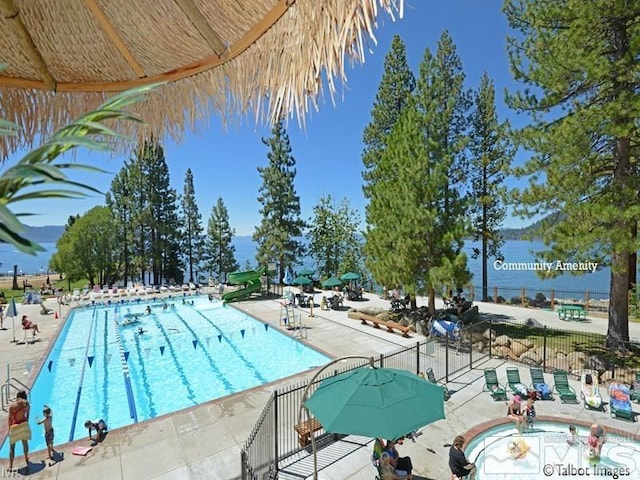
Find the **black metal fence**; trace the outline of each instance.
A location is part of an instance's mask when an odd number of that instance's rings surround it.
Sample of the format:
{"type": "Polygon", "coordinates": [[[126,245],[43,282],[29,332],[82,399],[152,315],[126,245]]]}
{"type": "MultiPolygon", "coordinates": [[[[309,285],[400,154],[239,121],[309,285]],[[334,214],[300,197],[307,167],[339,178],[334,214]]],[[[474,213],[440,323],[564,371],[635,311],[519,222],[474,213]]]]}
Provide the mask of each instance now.
{"type": "MultiPolygon", "coordinates": [[[[307,382],[287,386],[284,390],[273,392],[244,446],[241,452],[241,471],[243,480],[263,480],[277,478],[277,473],[281,468],[294,463],[299,457],[308,455],[308,445],[293,428],[299,423],[300,408],[307,382]]],[[[432,368],[438,380],[449,380],[450,376],[488,357],[490,350],[483,352],[473,351],[471,329],[475,331],[486,330],[488,325],[475,325],[453,335],[427,339],[412,346],[381,354],[374,358],[374,366],[407,370],[417,373],[432,368]]],[[[309,388],[309,396],[323,379],[369,364],[367,360],[362,359],[357,361],[351,360],[348,365],[328,369],[320,375],[309,388]]],[[[334,441],[334,437],[320,430],[316,435],[317,442],[320,447],[326,442],[334,441]]]]}
{"type": "Polygon", "coordinates": [[[537,323],[526,324],[506,319],[490,321],[489,327],[494,335],[489,335],[490,341],[486,344],[491,356],[529,365],[542,366],[546,372],[561,369],[573,374],[585,368],[596,370],[606,378],[618,377],[625,381],[632,381],[631,375],[635,375],[635,370],[640,367],[640,342],[623,342],[619,347],[627,353],[623,355],[606,347],[607,336],[598,333],[575,330],[551,328],[537,323]]]}

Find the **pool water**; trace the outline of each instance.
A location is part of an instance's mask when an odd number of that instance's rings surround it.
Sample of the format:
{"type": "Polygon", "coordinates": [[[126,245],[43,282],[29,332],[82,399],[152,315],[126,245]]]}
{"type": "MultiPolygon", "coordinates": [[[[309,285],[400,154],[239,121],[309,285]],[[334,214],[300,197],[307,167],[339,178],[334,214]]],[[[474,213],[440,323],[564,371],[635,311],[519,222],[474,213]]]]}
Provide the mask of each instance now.
{"type": "MultiPolygon", "coordinates": [[[[43,427],[36,424],[36,419],[42,417],[42,407],[47,404],[52,409],[56,445],[86,437],[85,420],[103,418],[111,429],[150,419],[280,379],[327,363],[329,358],[288,336],[221,302],[200,297],[188,297],[184,305],[181,299],[168,300],[166,309],[159,300],[113,306],[86,307],[72,311],[35,381],[30,393],[32,438],[29,451],[45,449],[43,427]],[[151,314],[146,313],[147,304],[151,306],[151,314]]],[[[0,450],[0,458],[8,458],[8,438],[0,450]]],[[[16,447],[16,455],[23,453],[19,441],[16,447]]]]}
{"type": "MultiPolygon", "coordinates": [[[[468,460],[476,463],[478,471],[477,478],[484,480],[499,480],[509,479],[526,480],[551,479],[574,480],[595,477],[611,479],[640,479],[640,442],[613,434],[608,434],[599,459],[590,458],[587,447],[581,443],[572,446],[567,443],[568,425],[559,423],[538,422],[532,430],[519,434],[512,425],[504,425],[487,430],[481,435],[473,439],[465,450],[468,460]],[[509,442],[523,442],[530,448],[522,458],[513,459],[509,451],[509,442]]],[[[589,433],[588,428],[577,426],[577,435],[586,442],[589,433]]]]}

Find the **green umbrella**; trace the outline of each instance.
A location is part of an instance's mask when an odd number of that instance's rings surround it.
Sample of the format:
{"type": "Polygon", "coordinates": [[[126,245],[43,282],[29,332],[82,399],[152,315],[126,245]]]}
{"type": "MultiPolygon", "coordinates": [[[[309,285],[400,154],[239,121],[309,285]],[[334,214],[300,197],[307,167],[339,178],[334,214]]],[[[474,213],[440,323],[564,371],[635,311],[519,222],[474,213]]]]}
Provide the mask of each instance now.
{"type": "Polygon", "coordinates": [[[322,282],[322,286],[325,288],[332,288],[337,286],[341,286],[343,283],[341,280],[335,277],[332,277],[322,282]]]}
{"type": "Polygon", "coordinates": [[[341,280],[346,281],[356,281],[360,279],[360,275],[358,273],[352,272],[347,272],[340,277],[341,280]]]}
{"type": "Polygon", "coordinates": [[[433,384],[406,370],[383,368],[362,367],[324,380],[304,404],[328,433],[359,435],[389,439],[396,439],[438,420],[445,418],[442,390],[440,386],[433,384]]]}
{"type": "Polygon", "coordinates": [[[301,276],[310,276],[314,274],[315,272],[314,270],[308,269],[303,269],[297,273],[301,276]]]}
{"type": "Polygon", "coordinates": [[[293,285],[309,285],[313,283],[312,280],[305,276],[299,276],[295,278],[294,278],[291,283],[293,285]]]}

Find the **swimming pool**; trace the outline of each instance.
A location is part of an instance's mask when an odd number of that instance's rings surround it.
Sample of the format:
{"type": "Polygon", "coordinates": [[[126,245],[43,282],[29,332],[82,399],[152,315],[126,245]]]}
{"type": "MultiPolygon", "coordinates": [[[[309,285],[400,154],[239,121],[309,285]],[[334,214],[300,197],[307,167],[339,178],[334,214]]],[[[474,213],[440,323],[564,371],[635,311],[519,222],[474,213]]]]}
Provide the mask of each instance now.
{"type": "MultiPolygon", "coordinates": [[[[30,451],[46,449],[42,427],[36,424],[36,417],[42,417],[43,405],[52,407],[56,444],[87,437],[84,420],[103,418],[111,429],[150,419],[286,377],[327,363],[329,358],[277,330],[216,300],[210,301],[205,297],[188,297],[184,305],[180,299],[167,300],[168,308],[164,308],[160,300],[76,309],[72,311],[37,377],[30,393],[32,437],[30,451]],[[145,313],[149,304],[152,313],[145,313]]],[[[0,448],[0,458],[8,458],[8,440],[0,448]]],[[[22,453],[22,447],[18,442],[15,454],[22,453]]]]}
{"type": "MultiPolygon", "coordinates": [[[[476,463],[479,478],[483,480],[500,480],[515,478],[522,480],[554,479],[573,480],[595,477],[614,479],[640,479],[640,443],[630,438],[615,434],[608,434],[599,461],[589,457],[587,447],[581,444],[572,446],[567,443],[568,423],[538,422],[533,430],[519,434],[512,424],[503,425],[489,429],[473,439],[465,450],[468,460],[476,463]],[[530,449],[523,458],[515,459],[509,454],[508,443],[524,441],[530,449]]],[[[589,433],[588,428],[577,426],[577,435],[585,440],[589,433]]]]}

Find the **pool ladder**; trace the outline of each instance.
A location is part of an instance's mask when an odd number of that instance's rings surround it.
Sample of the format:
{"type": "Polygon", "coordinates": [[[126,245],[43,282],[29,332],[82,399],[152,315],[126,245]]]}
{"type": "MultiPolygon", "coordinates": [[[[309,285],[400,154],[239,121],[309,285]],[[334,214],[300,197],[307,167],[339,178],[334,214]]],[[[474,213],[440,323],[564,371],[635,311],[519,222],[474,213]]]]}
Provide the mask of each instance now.
{"type": "Polygon", "coordinates": [[[30,389],[16,378],[11,377],[5,381],[0,389],[1,391],[1,402],[3,411],[8,411],[10,404],[14,401],[16,397],[15,395],[18,391],[23,390],[29,393],[30,389]]]}

